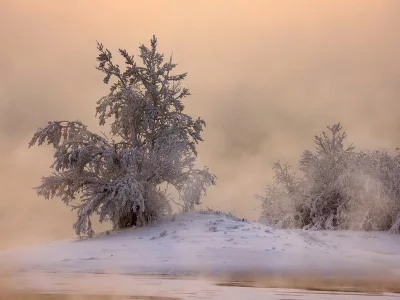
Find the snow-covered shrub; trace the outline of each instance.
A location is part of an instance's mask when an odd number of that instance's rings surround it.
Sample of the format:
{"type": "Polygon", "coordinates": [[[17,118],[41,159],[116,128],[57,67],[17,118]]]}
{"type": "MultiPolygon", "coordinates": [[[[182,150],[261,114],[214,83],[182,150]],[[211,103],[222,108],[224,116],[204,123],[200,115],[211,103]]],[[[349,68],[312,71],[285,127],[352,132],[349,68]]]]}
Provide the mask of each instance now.
{"type": "Polygon", "coordinates": [[[301,192],[300,182],[296,177],[296,175],[288,164],[282,164],[279,161],[272,166],[275,173],[274,177],[275,181],[272,185],[266,186],[265,190],[263,195],[255,195],[261,202],[261,221],[269,225],[277,225],[278,227],[293,228],[299,227],[302,223],[300,213],[299,215],[300,210],[297,206],[301,205],[302,199],[297,197],[301,192]]]}
{"type": "Polygon", "coordinates": [[[93,234],[91,216],[97,213],[101,222],[110,220],[116,229],[135,225],[139,226],[150,222],[171,211],[170,198],[167,192],[167,187],[172,186],[178,191],[183,211],[192,210],[206,191],[207,187],[215,184],[215,176],[209,172],[208,168],[196,169],[197,144],[202,141],[201,133],[206,123],[200,118],[195,119],[184,113],[183,99],[190,95],[189,90],[180,86],[187,73],[173,75],[172,72],[176,66],[171,59],[164,61],[164,56],[157,51],[157,39],[153,36],[150,47],[141,44],[139,57],[141,64],[123,49],[118,50],[125,61],[126,67],[123,71],[118,64],[114,64],[111,52],[98,42],[98,69],[105,74],[104,84],[114,80],[109,93],[97,102],[96,112],[100,125],[105,125],[106,121],[112,126],[109,137],[91,132],[81,121],[52,121],[35,133],[29,145],[51,144],[55,149],[53,168],[54,172],[49,176],[42,178],[42,184],[35,188],[38,194],[47,198],[59,197],[65,203],[78,211],[78,219],[74,226],[77,234],[93,234]]]}
{"type": "Polygon", "coordinates": [[[299,162],[299,176],[292,172],[290,166],[279,163],[274,164],[275,180],[273,184],[266,187],[264,194],[255,196],[261,201],[262,213],[260,219],[271,225],[288,228],[300,228],[317,230],[326,229],[375,230],[389,230],[396,233],[400,232],[400,156],[392,156],[385,151],[365,152],[355,152],[353,145],[345,146],[346,133],[342,131],[340,123],[327,127],[329,131],[315,137],[315,151],[304,150],[299,162]]]}

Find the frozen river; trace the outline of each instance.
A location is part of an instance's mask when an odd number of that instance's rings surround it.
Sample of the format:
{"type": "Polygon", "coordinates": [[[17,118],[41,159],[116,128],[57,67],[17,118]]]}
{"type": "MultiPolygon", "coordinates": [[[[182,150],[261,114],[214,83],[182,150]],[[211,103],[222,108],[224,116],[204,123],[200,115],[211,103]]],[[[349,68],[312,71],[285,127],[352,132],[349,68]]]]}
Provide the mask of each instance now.
{"type": "MultiPolygon", "coordinates": [[[[111,274],[71,274],[49,273],[27,273],[18,275],[13,282],[21,289],[35,289],[37,293],[52,294],[53,299],[111,299],[214,299],[271,299],[275,300],[316,299],[370,299],[400,299],[400,294],[340,292],[324,291],[310,291],[298,289],[279,289],[256,287],[242,287],[240,283],[236,283],[237,286],[229,286],[213,280],[147,276],[140,276],[111,274]],[[69,294],[73,297],[65,297],[69,294]]],[[[45,299],[50,296],[43,296],[35,299],[45,299]]]]}

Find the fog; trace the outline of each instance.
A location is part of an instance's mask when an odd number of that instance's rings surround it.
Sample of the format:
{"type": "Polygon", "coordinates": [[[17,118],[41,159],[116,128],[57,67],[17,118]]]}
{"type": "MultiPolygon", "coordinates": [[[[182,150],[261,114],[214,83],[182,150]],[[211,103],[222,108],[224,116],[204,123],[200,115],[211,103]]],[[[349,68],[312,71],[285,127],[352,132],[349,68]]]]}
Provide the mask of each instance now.
{"type": "Polygon", "coordinates": [[[139,44],[148,43],[154,33],[158,38],[160,51],[168,55],[172,53],[180,72],[189,72],[186,83],[193,95],[185,100],[187,111],[206,120],[205,141],[200,147],[199,162],[208,166],[218,177],[217,186],[210,189],[203,205],[255,219],[259,216],[258,203],[253,197],[272,179],[271,165],[278,159],[295,164],[303,149],[312,147],[313,136],[330,123],[341,122],[358,149],[395,149],[400,143],[399,97],[400,63],[400,2],[371,0],[299,1],[237,1],[233,0],[205,1],[103,1],[1,0],[0,19],[0,168],[1,193],[0,198],[0,247],[24,244],[73,235],[74,214],[57,199],[49,201],[37,197],[32,188],[40,183],[40,177],[49,173],[52,156],[51,148],[28,149],[27,144],[36,129],[51,120],[83,120],[93,131],[99,128],[94,114],[95,102],[109,90],[102,82],[102,74],[96,70],[96,39],[116,54],[118,48],[124,48],[136,56],[139,44]]]}

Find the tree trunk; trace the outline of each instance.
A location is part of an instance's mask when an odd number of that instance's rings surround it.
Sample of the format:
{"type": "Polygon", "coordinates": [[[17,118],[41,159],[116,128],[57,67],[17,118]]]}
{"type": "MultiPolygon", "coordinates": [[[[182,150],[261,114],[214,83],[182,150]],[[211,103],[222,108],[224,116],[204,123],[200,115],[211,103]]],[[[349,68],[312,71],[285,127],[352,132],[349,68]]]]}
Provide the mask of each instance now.
{"type": "Polygon", "coordinates": [[[131,207],[131,209],[121,216],[121,217],[118,222],[118,228],[122,229],[123,228],[129,228],[137,225],[137,221],[138,217],[137,218],[137,214],[131,207]]]}
{"type": "Polygon", "coordinates": [[[141,227],[142,226],[149,223],[153,222],[155,219],[155,215],[150,212],[146,211],[142,213],[140,220],[137,212],[140,211],[140,206],[136,206],[136,211],[134,211],[132,207],[122,215],[118,221],[118,225],[117,223],[119,229],[125,228],[129,228],[135,226],[141,227]]]}

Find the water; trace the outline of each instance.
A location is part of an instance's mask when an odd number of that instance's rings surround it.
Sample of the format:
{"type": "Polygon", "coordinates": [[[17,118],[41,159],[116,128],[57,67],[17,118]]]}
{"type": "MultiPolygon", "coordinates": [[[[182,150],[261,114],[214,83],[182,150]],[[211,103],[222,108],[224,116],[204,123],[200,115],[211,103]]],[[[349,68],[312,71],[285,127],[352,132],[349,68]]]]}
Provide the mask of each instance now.
{"type": "Polygon", "coordinates": [[[195,278],[178,278],[162,276],[137,276],[117,274],[75,274],[53,273],[27,273],[16,275],[13,279],[13,285],[19,290],[18,294],[3,293],[0,300],[36,300],[40,299],[49,300],[97,300],[148,299],[161,300],[184,299],[252,299],[256,300],[261,299],[282,300],[313,299],[311,300],[323,299],[344,300],[367,299],[371,300],[378,299],[393,299],[400,300],[400,294],[376,292],[352,292],[350,288],[346,289],[343,284],[335,290],[333,286],[329,286],[329,291],[324,291],[322,285],[319,291],[299,289],[267,288],[269,281],[265,279],[258,281],[234,281],[219,281],[215,279],[195,278]]]}

